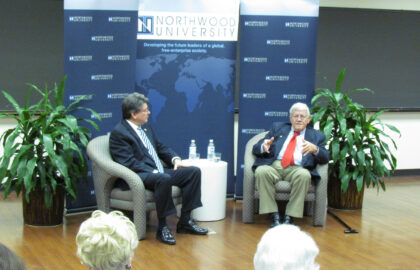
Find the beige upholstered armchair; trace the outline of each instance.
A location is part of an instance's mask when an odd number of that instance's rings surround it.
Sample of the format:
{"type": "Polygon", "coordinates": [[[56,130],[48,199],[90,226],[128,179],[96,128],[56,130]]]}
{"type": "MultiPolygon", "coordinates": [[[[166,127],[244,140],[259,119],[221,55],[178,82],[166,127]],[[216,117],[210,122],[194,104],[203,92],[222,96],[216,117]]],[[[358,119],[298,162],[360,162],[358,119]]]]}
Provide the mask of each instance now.
{"type": "MultiPolygon", "coordinates": [[[[258,134],[251,138],[246,145],[244,160],[244,172],[243,195],[243,223],[254,223],[254,214],[258,212],[258,204],[259,194],[255,187],[255,181],[254,174],[252,170],[252,166],[255,160],[255,157],[252,153],[253,145],[265,136],[268,132],[258,134]]],[[[305,198],[307,214],[313,217],[313,226],[322,226],[325,224],[327,207],[327,193],[328,171],[328,164],[323,165],[318,165],[317,170],[321,177],[321,179],[315,187],[312,184],[305,198]]],[[[283,181],[279,181],[276,185],[276,200],[283,201],[289,200],[290,192],[291,188],[289,182],[283,181]]]]}
{"type": "MultiPolygon", "coordinates": [[[[153,192],[146,190],[140,177],[130,169],[112,160],[109,149],[109,136],[105,135],[94,138],[90,141],[87,147],[87,153],[91,162],[95,193],[98,209],[107,212],[116,209],[128,210],[133,212],[133,221],[136,227],[137,233],[140,240],[145,238],[146,230],[146,225],[147,215],[150,211],[155,209],[155,204],[153,201],[153,192]],[[117,179],[123,179],[131,189],[124,191],[119,188],[114,188],[114,184],[117,179]]],[[[173,186],[172,195],[175,205],[181,204],[181,192],[179,188],[173,186]]]]}

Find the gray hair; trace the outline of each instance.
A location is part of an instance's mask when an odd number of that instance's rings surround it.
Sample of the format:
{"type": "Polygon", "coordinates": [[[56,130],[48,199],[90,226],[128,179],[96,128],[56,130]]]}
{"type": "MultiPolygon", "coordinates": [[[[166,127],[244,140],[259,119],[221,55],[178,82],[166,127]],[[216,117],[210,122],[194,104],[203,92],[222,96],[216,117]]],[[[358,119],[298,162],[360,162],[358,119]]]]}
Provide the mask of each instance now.
{"type": "Polygon", "coordinates": [[[290,109],[289,111],[289,115],[292,116],[295,111],[306,111],[308,117],[309,115],[310,117],[310,111],[308,106],[304,103],[299,102],[294,104],[293,104],[290,109]]]}
{"type": "Polygon", "coordinates": [[[4,245],[0,243],[0,269],[5,270],[26,270],[26,267],[24,263],[20,257],[14,253],[14,252],[4,245]]]}
{"type": "Polygon", "coordinates": [[[140,111],[144,103],[148,103],[148,98],[146,97],[142,94],[135,92],[130,94],[125,97],[122,103],[122,114],[124,119],[128,119],[131,117],[131,113],[134,113],[140,111]]]}
{"type": "Polygon", "coordinates": [[[300,230],[300,228],[293,225],[279,225],[265,232],[258,245],[254,258],[254,270],[319,270],[319,265],[314,261],[319,252],[319,250],[315,242],[310,235],[300,230]]]}
{"type": "Polygon", "coordinates": [[[138,239],[135,227],[133,223],[119,211],[113,211],[108,214],[98,210],[93,212],[91,217],[82,223],[76,236],[77,254],[83,264],[91,268],[103,270],[110,270],[123,269],[125,265],[129,263],[134,254],[134,250],[138,244],[138,239]]]}

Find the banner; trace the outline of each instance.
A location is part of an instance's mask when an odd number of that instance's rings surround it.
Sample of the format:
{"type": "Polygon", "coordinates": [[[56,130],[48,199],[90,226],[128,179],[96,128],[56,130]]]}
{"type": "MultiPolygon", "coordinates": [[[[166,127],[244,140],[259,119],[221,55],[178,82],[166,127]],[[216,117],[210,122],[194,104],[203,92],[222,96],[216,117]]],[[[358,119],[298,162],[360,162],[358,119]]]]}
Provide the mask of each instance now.
{"type": "MultiPolygon", "coordinates": [[[[92,138],[109,133],[121,118],[121,101],[129,93],[134,91],[136,49],[137,17],[138,0],[115,1],[111,0],[65,0],[64,5],[64,51],[65,63],[64,72],[67,76],[65,96],[67,105],[85,95],[89,98],[80,105],[94,109],[101,116],[102,120],[99,124],[100,131],[92,130],[92,138]]],[[[73,212],[95,207],[96,202],[90,169],[88,181],[83,181],[78,185],[77,200],[73,201],[71,197],[67,197],[66,207],[68,212],[73,212]]],[[[94,118],[85,112],[75,112],[75,117],[94,118]]]]}
{"type": "Polygon", "coordinates": [[[221,152],[223,160],[228,162],[228,182],[227,193],[234,194],[233,167],[233,130],[234,108],[234,89],[239,6],[239,1],[204,0],[196,1],[144,0],[139,3],[137,42],[136,77],[136,91],[145,94],[149,99],[151,114],[149,120],[161,141],[172,148],[183,158],[188,158],[188,148],[191,140],[195,139],[197,146],[197,151],[202,158],[206,158],[209,139],[214,139],[216,152],[221,152]]]}
{"type": "Polygon", "coordinates": [[[240,14],[240,82],[239,115],[238,150],[237,177],[235,196],[241,198],[243,193],[243,169],[245,144],[255,135],[269,129],[272,123],[282,121],[289,122],[289,109],[295,102],[302,102],[310,105],[315,85],[315,66],[317,29],[319,4],[319,0],[242,0],[240,14]]]}

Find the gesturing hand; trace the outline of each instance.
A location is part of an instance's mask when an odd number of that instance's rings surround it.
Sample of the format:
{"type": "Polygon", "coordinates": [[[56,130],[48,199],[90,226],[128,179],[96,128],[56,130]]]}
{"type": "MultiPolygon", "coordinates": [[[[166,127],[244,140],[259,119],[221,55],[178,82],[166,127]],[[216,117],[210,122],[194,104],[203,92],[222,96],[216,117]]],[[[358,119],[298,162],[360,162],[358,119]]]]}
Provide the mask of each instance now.
{"type": "Polygon", "coordinates": [[[263,144],[263,148],[264,152],[269,153],[270,153],[269,150],[274,140],[274,137],[272,137],[269,139],[264,140],[263,144]]]}
{"type": "Polygon", "coordinates": [[[318,151],[318,147],[310,142],[309,142],[305,140],[303,140],[303,145],[302,152],[304,156],[308,155],[310,153],[316,153],[318,151]]]}

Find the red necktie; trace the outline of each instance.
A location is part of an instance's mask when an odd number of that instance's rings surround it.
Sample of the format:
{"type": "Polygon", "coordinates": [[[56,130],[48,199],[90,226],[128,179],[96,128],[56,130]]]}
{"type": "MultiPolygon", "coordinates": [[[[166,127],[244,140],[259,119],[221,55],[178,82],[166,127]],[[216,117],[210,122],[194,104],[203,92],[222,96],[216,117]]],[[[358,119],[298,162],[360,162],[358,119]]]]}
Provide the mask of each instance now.
{"type": "Polygon", "coordinates": [[[294,134],[288,145],[284,154],[282,158],[281,163],[284,169],[290,165],[294,165],[294,154],[296,146],[296,137],[301,133],[297,131],[294,131],[294,134]]]}

